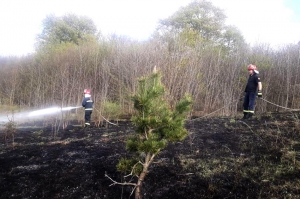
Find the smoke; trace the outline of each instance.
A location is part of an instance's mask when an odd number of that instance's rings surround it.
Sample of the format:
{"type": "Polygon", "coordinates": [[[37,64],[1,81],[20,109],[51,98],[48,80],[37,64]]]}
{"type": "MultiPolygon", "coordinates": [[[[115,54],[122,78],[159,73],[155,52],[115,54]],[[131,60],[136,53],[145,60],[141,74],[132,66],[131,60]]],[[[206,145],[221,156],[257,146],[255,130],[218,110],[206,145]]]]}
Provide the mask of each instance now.
{"type": "Polygon", "coordinates": [[[10,121],[24,121],[32,119],[38,119],[42,117],[40,116],[54,115],[59,114],[63,112],[72,110],[73,109],[81,108],[81,106],[76,106],[78,107],[63,107],[65,108],[58,107],[54,107],[48,108],[32,111],[23,112],[11,114],[4,115],[0,115],[0,122],[4,122],[3,123],[10,121]]]}

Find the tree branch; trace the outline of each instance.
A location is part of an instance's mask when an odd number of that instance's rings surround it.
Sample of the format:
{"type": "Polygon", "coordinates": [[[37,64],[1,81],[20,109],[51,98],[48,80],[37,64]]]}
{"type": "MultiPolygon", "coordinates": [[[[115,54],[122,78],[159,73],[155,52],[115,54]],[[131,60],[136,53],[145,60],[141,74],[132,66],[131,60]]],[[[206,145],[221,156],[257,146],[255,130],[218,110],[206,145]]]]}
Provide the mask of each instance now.
{"type": "Polygon", "coordinates": [[[134,186],[134,190],[137,185],[136,183],[124,182],[123,183],[119,182],[118,182],[114,180],[105,173],[105,177],[109,178],[113,183],[110,185],[109,186],[117,185],[121,185],[125,186],[129,185],[130,186],[134,186]]]}

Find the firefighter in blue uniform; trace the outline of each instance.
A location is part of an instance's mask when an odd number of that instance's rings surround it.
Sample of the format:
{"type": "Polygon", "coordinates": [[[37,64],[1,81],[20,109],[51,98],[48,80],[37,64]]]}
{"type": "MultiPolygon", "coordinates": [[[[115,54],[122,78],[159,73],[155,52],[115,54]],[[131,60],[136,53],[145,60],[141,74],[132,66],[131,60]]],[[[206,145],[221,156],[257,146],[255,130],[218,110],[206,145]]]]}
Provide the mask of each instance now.
{"type": "Polygon", "coordinates": [[[84,89],[84,98],[82,102],[82,105],[85,109],[85,117],[84,115],[85,123],[85,127],[91,126],[90,125],[91,117],[93,109],[93,105],[94,103],[92,99],[91,98],[91,94],[89,89],[84,89]]]}
{"type": "Polygon", "coordinates": [[[247,84],[245,90],[245,94],[243,106],[244,110],[243,109],[244,117],[241,119],[248,119],[252,117],[254,113],[255,108],[256,96],[258,97],[262,97],[262,84],[258,75],[259,73],[256,66],[252,64],[249,64],[247,68],[249,72],[249,76],[247,84]]]}

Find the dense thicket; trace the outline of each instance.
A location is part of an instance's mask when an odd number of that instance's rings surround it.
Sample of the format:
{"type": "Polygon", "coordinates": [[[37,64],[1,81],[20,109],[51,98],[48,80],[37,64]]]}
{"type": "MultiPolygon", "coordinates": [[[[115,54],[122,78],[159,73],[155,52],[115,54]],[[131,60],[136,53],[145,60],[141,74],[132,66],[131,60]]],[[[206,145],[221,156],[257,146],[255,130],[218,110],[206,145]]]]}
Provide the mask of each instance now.
{"type": "MultiPolygon", "coordinates": [[[[282,106],[300,108],[300,78],[299,74],[300,60],[300,45],[287,45],[277,49],[272,49],[266,44],[261,44],[251,47],[246,44],[241,34],[236,28],[225,25],[223,12],[207,1],[196,1],[182,8],[168,18],[160,21],[160,24],[149,41],[140,42],[118,36],[104,37],[97,33],[91,20],[70,15],[59,18],[51,16],[45,20],[44,29],[37,42],[37,49],[34,54],[23,57],[0,57],[0,104],[35,107],[45,107],[50,105],[71,106],[79,105],[82,99],[83,88],[90,88],[97,108],[107,101],[119,104],[123,113],[131,113],[133,105],[129,97],[136,92],[137,78],[150,73],[155,65],[162,73],[163,77],[162,81],[170,93],[169,100],[173,105],[188,92],[193,96],[193,110],[198,113],[205,114],[224,107],[215,114],[227,115],[234,114],[241,109],[241,103],[237,100],[242,97],[244,88],[248,77],[246,67],[250,62],[258,66],[263,84],[263,98],[282,106]]],[[[256,111],[275,111],[279,108],[259,100],[256,111]]]]}

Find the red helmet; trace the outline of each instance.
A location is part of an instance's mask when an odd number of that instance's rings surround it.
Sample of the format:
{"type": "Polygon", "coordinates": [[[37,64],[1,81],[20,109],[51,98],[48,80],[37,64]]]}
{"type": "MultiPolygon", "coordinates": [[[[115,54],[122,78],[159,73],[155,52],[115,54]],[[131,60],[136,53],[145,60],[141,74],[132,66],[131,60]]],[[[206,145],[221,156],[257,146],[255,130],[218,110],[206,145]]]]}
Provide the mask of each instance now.
{"type": "Polygon", "coordinates": [[[84,89],[84,94],[90,94],[90,90],[88,89],[84,89]]]}
{"type": "Polygon", "coordinates": [[[255,65],[251,64],[249,64],[247,68],[249,72],[249,70],[257,70],[257,67],[255,65]]]}

